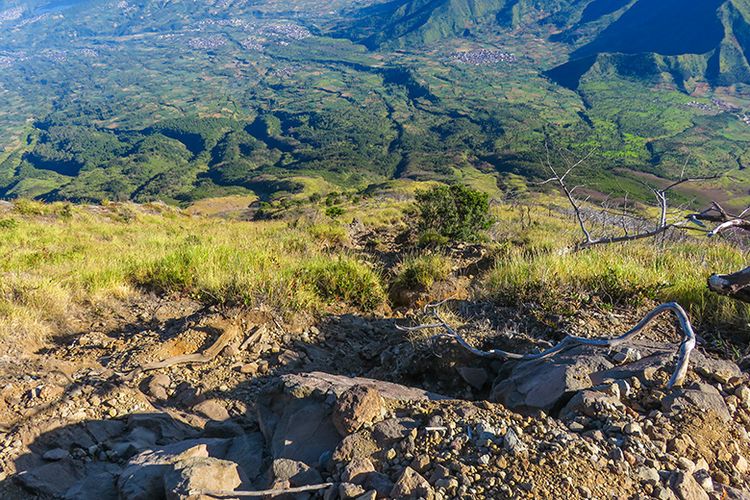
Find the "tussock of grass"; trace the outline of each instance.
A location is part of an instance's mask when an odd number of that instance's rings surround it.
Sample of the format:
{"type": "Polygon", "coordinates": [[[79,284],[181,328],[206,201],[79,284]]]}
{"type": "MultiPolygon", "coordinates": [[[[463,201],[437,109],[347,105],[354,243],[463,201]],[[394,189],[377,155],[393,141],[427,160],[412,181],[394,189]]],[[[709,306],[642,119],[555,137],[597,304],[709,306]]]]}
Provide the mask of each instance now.
{"type": "Polygon", "coordinates": [[[332,257],[325,247],[339,247],[347,241],[344,229],[333,225],[293,227],[282,221],[247,223],[188,216],[169,208],[128,205],[112,205],[105,207],[72,207],[69,214],[60,215],[60,204],[40,205],[40,208],[15,210],[9,214],[0,214],[0,219],[14,219],[17,223],[4,225],[0,245],[0,336],[7,339],[23,323],[44,332],[49,332],[64,324],[75,306],[125,298],[147,290],[165,294],[187,295],[207,303],[246,305],[265,304],[283,313],[300,311],[318,313],[334,302],[341,307],[372,310],[385,302],[385,296],[378,274],[365,263],[340,249],[332,257]]]}
{"type": "Polygon", "coordinates": [[[592,305],[637,307],[652,302],[677,301],[687,309],[696,324],[706,326],[732,326],[746,329],[750,314],[750,306],[710,292],[706,285],[707,278],[714,272],[731,272],[747,266],[742,251],[728,244],[697,237],[660,244],[656,239],[597,247],[581,252],[563,252],[578,236],[573,221],[540,207],[532,209],[530,225],[522,230],[520,226],[520,210],[505,206],[503,221],[497,229],[503,242],[496,247],[496,265],[484,278],[484,294],[502,304],[534,303],[544,311],[560,314],[572,314],[578,309],[592,305]]]}
{"type": "Polygon", "coordinates": [[[408,289],[429,289],[437,281],[443,280],[449,277],[452,269],[452,261],[446,256],[438,254],[424,254],[422,255],[411,255],[406,257],[400,264],[395,284],[408,289]]]}

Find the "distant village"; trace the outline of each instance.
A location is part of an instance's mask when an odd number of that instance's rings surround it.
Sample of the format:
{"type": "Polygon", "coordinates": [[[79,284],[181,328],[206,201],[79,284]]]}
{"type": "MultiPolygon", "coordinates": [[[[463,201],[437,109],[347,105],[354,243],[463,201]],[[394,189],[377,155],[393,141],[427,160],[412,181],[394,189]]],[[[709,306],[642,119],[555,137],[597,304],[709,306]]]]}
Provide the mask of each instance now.
{"type": "Polygon", "coordinates": [[[517,58],[514,54],[498,50],[490,49],[477,49],[475,50],[455,52],[450,59],[455,62],[480,66],[494,65],[500,63],[513,63],[517,62],[517,58]]]}
{"type": "Polygon", "coordinates": [[[712,98],[709,105],[709,103],[694,101],[690,101],[686,106],[691,108],[698,109],[702,111],[710,112],[717,111],[731,113],[735,115],[738,119],[747,125],[750,125],[750,115],[741,111],[742,109],[718,98],[712,98]]]}
{"type": "MultiPolygon", "coordinates": [[[[262,51],[265,44],[288,45],[289,40],[301,40],[311,37],[312,33],[304,27],[290,23],[274,23],[258,25],[250,21],[239,19],[224,19],[220,20],[206,20],[199,22],[198,31],[203,31],[208,25],[239,28],[245,31],[255,31],[252,35],[240,43],[248,51],[262,51]]],[[[188,43],[191,48],[208,50],[217,48],[227,43],[227,39],[218,33],[194,38],[188,43]]]]}

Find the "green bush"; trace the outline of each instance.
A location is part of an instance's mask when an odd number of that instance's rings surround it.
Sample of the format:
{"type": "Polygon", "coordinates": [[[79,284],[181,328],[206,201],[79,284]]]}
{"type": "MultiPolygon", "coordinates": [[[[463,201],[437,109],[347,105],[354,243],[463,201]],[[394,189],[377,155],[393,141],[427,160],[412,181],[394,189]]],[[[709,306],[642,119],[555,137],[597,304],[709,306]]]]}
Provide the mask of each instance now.
{"type": "Polygon", "coordinates": [[[345,211],[342,207],[338,206],[331,206],[327,208],[326,207],[325,214],[330,218],[334,219],[344,214],[346,212],[345,211]]]}
{"type": "Polygon", "coordinates": [[[489,213],[489,198],[487,194],[462,185],[437,186],[427,191],[418,192],[416,196],[417,206],[419,213],[419,228],[422,233],[434,232],[453,241],[469,241],[476,240],[479,233],[490,226],[491,220],[489,213]]]}

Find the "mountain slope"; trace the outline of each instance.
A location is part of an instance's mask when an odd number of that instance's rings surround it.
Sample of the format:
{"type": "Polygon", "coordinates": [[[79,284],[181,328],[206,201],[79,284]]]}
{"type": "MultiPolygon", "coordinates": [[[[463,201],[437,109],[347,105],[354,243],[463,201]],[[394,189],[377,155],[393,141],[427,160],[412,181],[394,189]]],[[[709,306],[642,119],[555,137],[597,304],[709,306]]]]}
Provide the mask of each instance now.
{"type": "Polygon", "coordinates": [[[506,4],[506,0],[396,0],[386,4],[364,9],[359,12],[354,23],[342,30],[342,35],[360,41],[372,49],[386,45],[400,47],[418,44],[429,44],[444,38],[460,35],[478,23],[493,20],[506,4]]]}
{"type": "MultiPolygon", "coordinates": [[[[614,15],[598,32],[572,52],[568,62],[547,73],[557,82],[570,88],[576,88],[581,77],[599,60],[601,55],[612,54],[649,54],[664,56],[662,70],[671,73],[679,86],[685,80],[696,78],[704,80],[716,85],[731,85],[737,83],[750,83],[750,21],[750,9],[746,0],[637,0],[629,5],[618,15],[614,15]]],[[[589,29],[588,24],[599,20],[601,16],[588,15],[596,2],[591,2],[587,8],[581,21],[555,38],[574,43],[589,29]]]]}

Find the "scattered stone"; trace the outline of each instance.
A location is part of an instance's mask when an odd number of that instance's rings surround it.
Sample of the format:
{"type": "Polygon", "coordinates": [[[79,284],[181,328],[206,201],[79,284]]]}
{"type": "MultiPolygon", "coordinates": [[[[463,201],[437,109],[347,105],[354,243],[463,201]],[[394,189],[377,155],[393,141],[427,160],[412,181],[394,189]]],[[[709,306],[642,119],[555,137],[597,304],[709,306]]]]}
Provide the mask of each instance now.
{"type": "Polygon", "coordinates": [[[434,494],[432,487],[426,479],[410,467],[406,467],[390,493],[391,498],[405,498],[417,496],[427,498],[432,498],[434,494]]]}
{"type": "Polygon", "coordinates": [[[341,477],[342,481],[360,485],[365,483],[367,479],[368,473],[375,472],[375,468],[371,460],[364,458],[358,458],[349,462],[344,469],[341,477]]]}
{"type": "Polygon", "coordinates": [[[709,500],[709,497],[705,490],[701,487],[691,474],[683,472],[675,472],[672,477],[671,486],[681,500],[709,500]]]}
{"type": "Polygon", "coordinates": [[[375,422],[381,418],[384,412],[384,404],[383,399],[375,388],[363,385],[355,385],[341,394],[337,400],[333,413],[333,420],[334,424],[343,437],[357,431],[364,425],[369,425],[375,422]]]}
{"type": "Polygon", "coordinates": [[[514,430],[512,428],[507,431],[504,437],[503,445],[505,449],[513,455],[522,455],[527,451],[527,447],[521,440],[514,430]]]}
{"type": "Polygon", "coordinates": [[[304,463],[297,461],[283,458],[274,460],[271,469],[271,473],[275,481],[287,481],[293,487],[303,486],[313,484],[318,484],[322,482],[322,477],[318,471],[304,463]]]}
{"type": "Polygon", "coordinates": [[[161,401],[167,400],[169,396],[168,391],[171,384],[171,381],[168,375],[161,373],[150,376],[147,385],[147,393],[154,398],[161,401]]]}
{"type": "Polygon", "coordinates": [[[732,458],[732,462],[734,466],[735,470],[736,470],[741,474],[745,474],[748,470],[749,465],[747,460],[743,456],[739,454],[735,454],[732,458]]]}
{"type": "Polygon", "coordinates": [[[192,410],[196,413],[210,420],[221,421],[229,420],[231,418],[224,405],[219,400],[213,399],[209,399],[193,406],[192,410]]]}
{"type": "Polygon", "coordinates": [[[243,374],[254,376],[255,375],[259,372],[259,367],[258,363],[252,362],[250,363],[244,364],[240,367],[239,371],[243,374]]]}
{"type": "Polygon", "coordinates": [[[714,490],[713,481],[709,473],[706,469],[698,469],[692,474],[697,483],[708,493],[712,493],[714,490]]]}
{"type": "Polygon", "coordinates": [[[343,499],[357,498],[365,493],[364,487],[350,483],[344,482],[339,485],[339,496],[343,499]]]}
{"type": "Polygon", "coordinates": [[[65,459],[70,457],[70,453],[66,450],[60,448],[57,448],[46,451],[43,455],[42,458],[47,461],[57,461],[65,459]]]}

